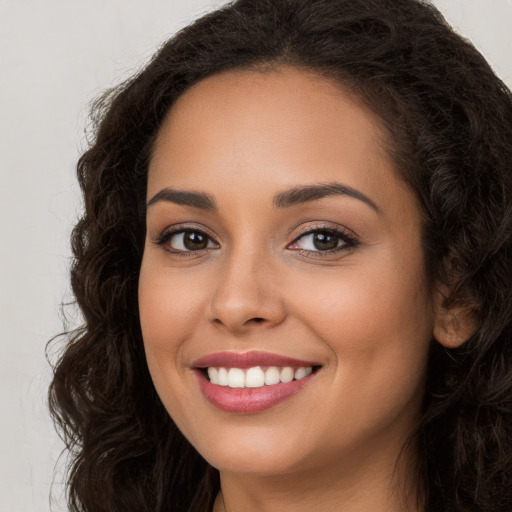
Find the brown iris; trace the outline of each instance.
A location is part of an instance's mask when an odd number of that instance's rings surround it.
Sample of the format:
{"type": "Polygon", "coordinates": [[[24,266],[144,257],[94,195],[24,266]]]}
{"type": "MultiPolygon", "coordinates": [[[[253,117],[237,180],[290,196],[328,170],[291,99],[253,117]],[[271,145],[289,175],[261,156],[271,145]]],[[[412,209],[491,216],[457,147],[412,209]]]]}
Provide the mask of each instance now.
{"type": "Polygon", "coordinates": [[[193,231],[188,231],[183,234],[183,243],[185,247],[189,250],[194,251],[201,250],[207,248],[208,244],[208,239],[207,235],[199,232],[193,231]]]}
{"type": "Polygon", "coordinates": [[[316,249],[323,251],[335,249],[338,245],[339,240],[337,235],[333,233],[326,231],[321,231],[323,232],[318,232],[314,234],[313,239],[313,243],[316,249]]]}

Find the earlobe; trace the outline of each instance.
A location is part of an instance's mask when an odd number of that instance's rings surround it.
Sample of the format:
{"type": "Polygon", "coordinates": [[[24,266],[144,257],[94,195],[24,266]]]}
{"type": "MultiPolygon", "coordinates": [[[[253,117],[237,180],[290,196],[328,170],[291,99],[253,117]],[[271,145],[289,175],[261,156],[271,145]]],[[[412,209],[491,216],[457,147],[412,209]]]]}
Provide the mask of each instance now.
{"type": "Polygon", "coordinates": [[[446,305],[446,295],[438,291],[435,301],[434,307],[435,311],[433,334],[434,339],[443,346],[447,348],[457,348],[467,341],[477,329],[477,315],[474,306],[470,304],[462,304],[446,305]]]}

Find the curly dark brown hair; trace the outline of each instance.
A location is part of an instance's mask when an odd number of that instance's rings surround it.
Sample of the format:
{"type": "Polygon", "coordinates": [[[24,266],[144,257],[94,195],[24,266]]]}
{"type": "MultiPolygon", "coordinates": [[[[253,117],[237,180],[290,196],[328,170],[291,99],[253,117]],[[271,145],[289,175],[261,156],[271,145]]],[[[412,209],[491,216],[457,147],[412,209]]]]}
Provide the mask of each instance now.
{"type": "Polygon", "coordinates": [[[67,342],[55,367],[49,396],[51,412],[69,448],[68,501],[71,510],[92,512],[147,511],[209,511],[219,487],[218,475],[179,432],[157,396],[146,365],[138,313],[137,288],[145,234],[145,203],[147,170],[152,146],[163,120],[173,102],[195,82],[223,70],[285,64],[304,67],[335,80],[361,97],[386,124],[398,171],[418,197],[425,218],[424,247],[430,282],[446,282],[452,291],[446,305],[467,304],[478,318],[478,329],[459,349],[447,350],[432,342],[422,420],[415,435],[421,451],[420,478],[425,511],[504,512],[512,508],[512,95],[470,43],[454,33],[434,7],[419,0],[238,0],[196,21],[169,40],[141,72],[98,100],[94,105],[95,139],[78,162],[78,174],[86,208],[72,235],[73,262],[71,274],[72,288],[85,322],[81,328],[67,334],[67,342]]]}

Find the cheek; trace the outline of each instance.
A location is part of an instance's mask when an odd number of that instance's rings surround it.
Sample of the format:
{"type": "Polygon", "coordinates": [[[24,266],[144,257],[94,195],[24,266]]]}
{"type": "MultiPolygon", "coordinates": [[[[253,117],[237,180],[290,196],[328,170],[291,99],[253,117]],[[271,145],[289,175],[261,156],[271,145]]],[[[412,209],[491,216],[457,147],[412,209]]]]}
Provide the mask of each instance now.
{"type": "Polygon", "coordinates": [[[331,366],[325,369],[333,374],[334,389],[339,390],[327,408],[335,416],[332,421],[338,421],[339,402],[351,403],[353,425],[371,425],[399,413],[408,402],[421,400],[421,396],[433,326],[433,315],[431,302],[422,272],[408,264],[392,265],[384,261],[380,265],[376,260],[372,266],[366,266],[363,273],[353,268],[333,279],[313,279],[303,288],[308,290],[307,308],[296,303],[297,308],[302,308],[298,315],[305,319],[308,326],[330,349],[333,356],[331,366]],[[356,420],[359,414],[362,421],[356,420]]]}
{"type": "Polygon", "coordinates": [[[362,350],[381,347],[384,339],[397,344],[409,344],[408,340],[429,338],[432,332],[433,315],[431,302],[422,273],[409,266],[377,265],[361,267],[361,271],[354,268],[343,269],[339,274],[325,275],[316,275],[302,282],[299,288],[290,283],[290,288],[295,288],[290,294],[296,296],[295,307],[301,310],[297,316],[306,317],[312,328],[321,332],[323,337],[333,341],[333,349],[362,350]]]}
{"type": "Polygon", "coordinates": [[[147,260],[143,260],[139,280],[139,311],[141,327],[148,366],[157,390],[166,389],[165,381],[175,378],[179,378],[184,370],[183,366],[178,364],[186,342],[192,335],[198,320],[198,308],[202,301],[197,284],[179,277],[178,273],[147,260]]]}
{"type": "Polygon", "coordinates": [[[186,339],[191,333],[198,320],[198,311],[204,301],[204,286],[199,283],[192,277],[179,270],[165,268],[160,264],[150,261],[143,260],[139,280],[139,310],[141,326],[144,340],[148,350],[175,350],[178,340],[186,339]]]}
{"type": "Polygon", "coordinates": [[[183,381],[187,381],[191,378],[190,371],[182,364],[188,341],[193,337],[199,318],[198,310],[204,301],[199,287],[195,281],[184,277],[185,273],[164,267],[148,258],[142,262],[139,280],[139,311],[142,334],[148,367],[155,387],[161,400],[168,411],[172,413],[173,420],[179,425],[188,423],[187,414],[192,397],[189,389],[183,386],[183,381]]]}

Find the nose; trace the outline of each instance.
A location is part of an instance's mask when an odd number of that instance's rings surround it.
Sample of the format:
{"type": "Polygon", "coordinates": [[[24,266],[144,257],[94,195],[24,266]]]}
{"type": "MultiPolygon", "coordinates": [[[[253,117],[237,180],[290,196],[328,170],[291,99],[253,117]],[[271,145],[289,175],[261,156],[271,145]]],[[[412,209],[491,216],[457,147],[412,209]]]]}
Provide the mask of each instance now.
{"type": "Polygon", "coordinates": [[[283,322],[286,316],[286,310],[282,290],[279,285],[276,273],[271,262],[260,254],[239,251],[225,261],[217,276],[217,285],[212,295],[209,315],[212,322],[217,325],[223,327],[234,334],[241,335],[257,330],[276,326],[283,322]]]}

